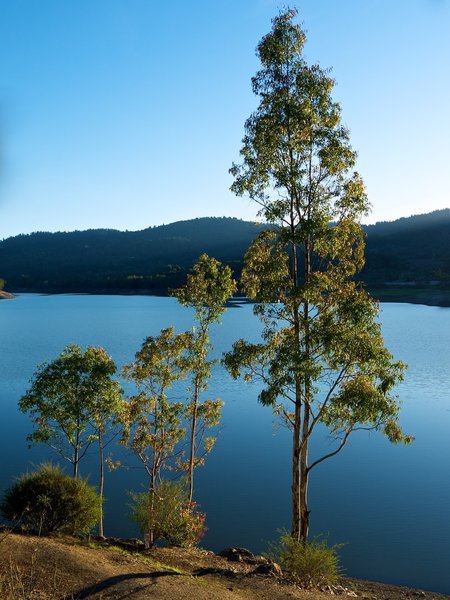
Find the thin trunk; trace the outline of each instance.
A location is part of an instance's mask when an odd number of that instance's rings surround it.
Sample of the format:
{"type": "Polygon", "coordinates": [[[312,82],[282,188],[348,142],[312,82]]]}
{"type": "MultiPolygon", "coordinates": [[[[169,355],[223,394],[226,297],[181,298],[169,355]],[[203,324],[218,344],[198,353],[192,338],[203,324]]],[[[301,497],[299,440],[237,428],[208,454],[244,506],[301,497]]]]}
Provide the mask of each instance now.
{"type": "Polygon", "coordinates": [[[104,486],[104,469],[103,434],[101,426],[98,431],[99,455],[100,477],[99,486],[100,506],[100,510],[98,528],[98,533],[99,537],[104,538],[103,519],[103,508],[104,486]]]}
{"type": "Polygon", "coordinates": [[[200,384],[198,374],[195,378],[193,404],[191,426],[190,451],[188,473],[188,498],[189,504],[192,502],[193,494],[194,474],[195,464],[195,443],[197,426],[199,394],[200,384]]]}
{"type": "Polygon", "coordinates": [[[153,460],[152,469],[150,474],[149,497],[149,503],[148,526],[148,531],[144,541],[145,543],[145,548],[147,549],[153,546],[155,541],[155,520],[154,509],[156,473],[157,469],[156,464],[156,460],[153,460]]]}
{"type": "Polygon", "coordinates": [[[310,512],[308,508],[308,481],[309,477],[308,460],[308,454],[309,438],[308,434],[310,414],[309,398],[305,398],[302,431],[302,445],[300,455],[300,531],[299,539],[304,542],[306,542],[308,538],[309,526],[309,518],[310,512]]]}
{"type": "MultiPolygon", "coordinates": [[[[300,539],[301,506],[300,501],[300,488],[301,484],[300,469],[301,433],[302,398],[301,389],[301,375],[297,372],[295,376],[295,407],[293,437],[292,466],[292,537],[295,539],[300,539]]],[[[294,335],[297,352],[300,348],[300,331],[299,304],[295,299],[293,307],[294,335]]],[[[293,240],[292,247],[292,277],[294,288],[297,288],[298,282],[297,246],[293,240]]],[[[295,232],[293,210],[291,213],[291,232],[294,240],[295,232]]]]}
{"type": "MultiPolygon", "coordinates": [[[[300,520],[301,516],[300,509],[300,437],[301,411],[301,396],[296,399],[294,420],[293,439],[292,470],[292,538],[299,540],[300,538],[300,520]]],[[[298,382],[296,382],[297,391],[300,393],[298,382]]]]}
{"type": "Polygon", "coordinates": [[[76,436],[74,447],[73,469],[73,478],[76,479],[78,478],[78,474],[79,454],[79,431],[77,431],[76,436]]]}
{"type": "MultiPolygon", "coordinates": [[[[155,449],[153,449],[152,463],[151,466],[149,486],[148,531],[144,537],[145,548],[147,549],[153,546],[155,541],[155,509],[154,511],[155,503],[155,489],[158,472],[158,460],[155,449]]],[[[159,421],[158,416],[158,402],[155,407],[154,424],[154,429],[155,437],[158,438],[159,421]]]]}
{"type": "MultiPolygon", "coordinates": [[[[307,543],[309,528],[309,518],[310,512],[308,508],[308,484],[309,474],[308,461],[309,439],[310,432],[309,431],[311,412],[311,378],[308,363],[311,357],[311,346],[309,320],[309,304],[306,300],[303,304],[304,329],[305,343],[305,351],[307,362],[307,371],[304,375],[304,410],[301,436],[302,440],[300,459],[300,540],[307,543]]],[[[311,271],[311,241],[309,238],[305,240],[305,286],[308,282],[311,271]]],[[[308,206],[308,221],[310,218],[310,203],[308,206]]]]}
{"type": "MultiPolygon", "coordinates": [[[[301,421],[302,415],[302,376],[296,368],[295,379],[295,406],[293,436],[292,465],[292,538],[299,540],[301,536],[302,513],[301,508],[301,486],[302,482],[300,461],[301,457],[302,441],[301,421]]],[[[295,163],[292,146],[289,142],[289,156],[292,178],[290,184],[290,230],[292,242],[291,258],[292,262],[292,281],[294,290],[296,294],[299,284],[298,277],[298,264],[296,234],[296,216],[299,212],[298,201],[295,184],[295,163]]],[[[295,352],[300,352],[301,338],[300,317],[299,313],[300,305],[295,294],[292,309],[294,328],[294,339],[296,347],[295,352]]],[[[290,105],[290,65],[289,60],[286,65],[287,122],[287,136],[290,143],[292,138],[289,109],[290,105]]]]}
{"type": "MultiPolygon", "coordinates": [[[[301,434],[300,473],[300,540],[307,543],[309,527],[309,516],[310,512],[308,508],[308,481],[309,477],[308,458],[311,410],[310,406],[311,400],[311,382],[309,373],[307,371],[304,378],[304,405],[302,429],[301,434]]],[[[305,351],[308,360],[310,356],[309,321],[309,306],[306,301],[303,306],[305,322],[305,351]]]]}

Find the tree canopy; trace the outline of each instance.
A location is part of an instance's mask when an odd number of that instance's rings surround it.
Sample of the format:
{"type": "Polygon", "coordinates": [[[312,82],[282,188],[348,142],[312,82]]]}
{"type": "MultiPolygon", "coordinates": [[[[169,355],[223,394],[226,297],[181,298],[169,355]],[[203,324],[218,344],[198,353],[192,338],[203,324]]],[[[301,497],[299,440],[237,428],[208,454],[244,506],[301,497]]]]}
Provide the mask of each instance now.
{"type": "Polygon", "coordinates": [[[111,378],[116,373],[116,367],[112,359],[103,348],[88,346],[84,352],[78,345],[70,345],[54,360],[38,367],[31,380],[29,389],[19,402],[19,408],[24,412],[29,412],[34,425],[34,429],[27,439],[32,443],[47,443],[62,457],[73,465],[74,478],[78,475],[79,462],[84,456],[91,443],[98,438],[98,432],[102,431],[106,420],[110,418],[118,406],[121,398],[121,388],[119,383],[111,378]]]}

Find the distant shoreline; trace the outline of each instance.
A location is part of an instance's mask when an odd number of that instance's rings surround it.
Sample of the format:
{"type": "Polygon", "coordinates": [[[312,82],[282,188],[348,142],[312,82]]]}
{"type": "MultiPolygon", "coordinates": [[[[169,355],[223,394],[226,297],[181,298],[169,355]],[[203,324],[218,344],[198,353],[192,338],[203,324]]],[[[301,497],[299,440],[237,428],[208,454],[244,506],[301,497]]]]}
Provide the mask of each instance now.
{"type": "MultiPolygon", "coordinates": [[[[369,289],[368,290],[373,299],[383,303],[393,303],[416,304],[446,308],[450,308],[450,290],[422,289],[369,289]]],[[[0,291],[0,299],[11,299],[21,294],[60,295],[100,295],[123,296],[141,296],[168,297],[167,290],[143,290],[139,292],[134,291],[115,289],[117,290],[105,290],[85,291],[81,292],[75,291],[63,291],[53,292],[38,290],[24,290],[16,291],[16,295],[11,293],[0,291]]],[[[227,302],[228,306],[236,306],[253,302],[242,296],[232,298],[227,302]]]]}
{"type": "Polygon", "coordinates": [[[368,290],[371,296],[380,302],[386,303],[389,302],[416,304],[446,308],[450,307],[450,291],[444,290],[424,288],[420,289],[369,289],[368,290]]]}

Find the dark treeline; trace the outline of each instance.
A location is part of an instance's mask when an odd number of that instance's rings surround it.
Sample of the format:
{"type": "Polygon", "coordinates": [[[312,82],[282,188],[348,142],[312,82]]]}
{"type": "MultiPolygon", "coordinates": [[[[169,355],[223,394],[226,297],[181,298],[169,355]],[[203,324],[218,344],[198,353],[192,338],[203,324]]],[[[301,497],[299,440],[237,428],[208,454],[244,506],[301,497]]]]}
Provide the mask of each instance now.
{"type": "MultiPolygon", "coordinates": [[[[105,229],[60,233],[40,232],[8,238],[0,242],[0,271],[9,291],[55,293],[67,292],[106,293],[140,293],[165,294],[168,288],[183,285],[187,273],[201,253],[205,252],[231,267],[236,278],[241,274],[243,255],[262,227],[242,220],[222,217],[188,220],[134,232],[105,229]]],[[[377,290],[379,296],[394,294],[402,290],[412,294],[416,288],[427,288],[436,292],[450,289],[450,208],[427,214],[366,226],[366,264],[360,276],[369,288],[377,290]]]]}

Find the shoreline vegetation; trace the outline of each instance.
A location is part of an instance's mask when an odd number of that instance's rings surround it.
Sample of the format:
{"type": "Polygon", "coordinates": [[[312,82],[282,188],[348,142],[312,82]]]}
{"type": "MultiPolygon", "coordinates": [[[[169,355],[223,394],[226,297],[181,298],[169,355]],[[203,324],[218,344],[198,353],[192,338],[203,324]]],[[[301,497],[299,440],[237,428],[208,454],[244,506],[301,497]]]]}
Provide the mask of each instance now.
{"type": "Polygon", "coordinates": [[[104,598],[133,595],[136,600],[147,598],[149,585],[154,599],[175,600],[182,597],[186,600],[221,599],[238,600],[282,600],[288,597],[300,600],[325,600],[333,596],[349,597],[376,600],[408,600],[419,597],[425,600],[444,600],[450,596],[441,593],[342,576],[335,584],[319,589],[303,589],[286,579],[274,563],[245,549],[229,548],[218,554],[201,548],[154,547],[146,551],[142,542],[112,538],[101,539],[96,537],[81,539],[67,536],[46,538],[28,534],[14,533],[4,530],[0,535],[0,556],[2,567],[0,577],[2,597],[8,600],[18,597],[14,593],[20,589],[20,597],[47,600],[58,598],[104,598]]]}

